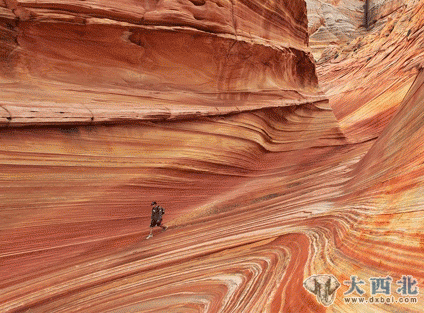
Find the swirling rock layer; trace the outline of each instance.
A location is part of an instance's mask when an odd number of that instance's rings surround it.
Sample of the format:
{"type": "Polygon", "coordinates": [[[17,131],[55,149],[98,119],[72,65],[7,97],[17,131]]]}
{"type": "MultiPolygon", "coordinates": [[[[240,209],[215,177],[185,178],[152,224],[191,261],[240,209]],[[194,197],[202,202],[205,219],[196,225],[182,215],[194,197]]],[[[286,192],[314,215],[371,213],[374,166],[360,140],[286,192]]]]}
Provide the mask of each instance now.
{"type": "MultiPolygon", "coordinates": [[[[362,280],[390,275],[395,282],[405,275],[413,275],[420,287],[424,283],[423,260],[421,152],[423,75],[415,66],[422,63],[421,29],[423,4],[410,1],[403,12],[406,17],[391,15],[396,26],[382,19],[373,31],[349,44],[341,44],[336,59],[322,59],[318,69],[330,102],[318,90],[315,66],[308,51],[306,11],[304,1],[119,1],[0,1],[1,60],[0,213],[0,312],[317,312],[398,311],[421,312],[422,296],[417,294],[418,303],[356,306],[342,300],[349,286],[341,285],[331,306],[325,308],[302,284],[311,275],[329,273],[342,283],[355,274],[362,280]],[[166,233],[155,229],[153,239],[146,240],[153,199],[165,207],[166,233]],[[357,54],[349,49],[357,43],[365,47],[357,54]],[[381,124],[376,129],[370,121],[378,117],[381,124]],[[406,39],[399,35],[410,29],[406,39]]],[[[363,287],[369,297],[369,286],[363,287]]]]}
{"type": "Polygon", "coordinates": [[[368,6],[368,12],[367,16],[368,20],[367,22],[369,25],[376,22],[385,17],[404,6],[407,4],[403,1],[395,0],[370,0],[368,6]]]}
{"type": "Polygon", "coordinates": [[[382,19],[365,35],[357,38],[348,44],[337,49],[330,49],[325,53],[326,57],[321,59],[318,68],[321,84],[329,97],[331,105],[343,131],[352,142],[374,139],[380,134],[394,115],[413,82],[423,61],[424,44],[422,35],[423,25],[422,15],[424,8],[422,3],[415,1],[407,1],[402,7],[382,19]]]}
{"type": "Polygon", "coordinates": [[[340,1],[330,0],[307,0],[308,14],[308,25],[310,37],[310,46],[314,55],[317,60],[321,58],[323,52],[330,46],[336,47],[348,43],[363,33],[363,28],[365,25],[365,0],[344,0],[340,1]]]}
{"type": "Polygon", "coordinates": [[[0,95],[2,111],[1,125],[41,125],[62,123],[96,123],[174,118],[191,115],[218,115],[252,108],[298,104],[312,102],[308,99],[318,96],[315,66],[306,46],[308,38],[305,5],[304,1],[282,2],[261,4],[249,1],[186,1],[131,1],[99,3],[95,1],[9,1],[1,7],[0,23],[2,34],[2,57],[0,65],[3,69],[0,95]]]}
{"type": "MultiPolygon", "coordinates": [[[[87,126],[68,128],[8,129],[3,131],[2,154],[2,220],[7,221],[2,227],[2,266],[4,301],[0,309],[8,311],[30,309],[42,311],[70,310],[101,311],[122,307],[127,310],[137,308],[142,311],[184,308],[200,311],[226,311],[262,308],[266,310],[283,309],[287,304],[280,289],[287,283],[283,269],[293,268],[298,272],[300,285],[302,267],[297,264],[299,258],[306,260],[307,253],[298,247],[297,236],[287,232],[291,223],[310,215],[312,207],[305,212],[289,207],[293,198],[306,205],[336,192],[329,178],[339,175],[324,162],[340,150],[348,152],[331,111],[326,102],[289,108],[265,109],[221,117],[210,117],[196,120],[151,123],[129,126],[87,126]],[[167,208],[165,217],[172,229],[148,241],[143,241],[149,221],[151,199],[155,199],[167,208]],[[325,193],[302,171],[308,172],[329,187],[325,193]],[[286,203],[288,210],[281,210],[281,203],[286,203]],[[267,292],[270,299],[261,298],[261,294],[267,292]],[[276,277],[275,266],[282,269],[276,277]]],[[[299,234],[305,245],[307,240],[299,234]]]]}

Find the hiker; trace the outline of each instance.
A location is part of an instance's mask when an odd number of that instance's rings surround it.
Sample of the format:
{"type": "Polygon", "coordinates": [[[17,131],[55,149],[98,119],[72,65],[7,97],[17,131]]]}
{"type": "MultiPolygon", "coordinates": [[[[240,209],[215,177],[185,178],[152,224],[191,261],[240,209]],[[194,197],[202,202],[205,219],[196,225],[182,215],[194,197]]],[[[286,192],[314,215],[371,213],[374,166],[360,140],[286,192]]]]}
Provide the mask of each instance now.
{"type": "Polygon", "coordinates": [[[148,235],[146,239],[153,237],[153,227],[158,226],[159,226],[164,230],[166,230],[168,227],[164,225],[160,224],[162,223],[162,215],[166,214],[165,213],[165,210],[154,201],[150,204],[153,206],[152,209],[151,221],[150,228],[150,234],[148,235]]]}

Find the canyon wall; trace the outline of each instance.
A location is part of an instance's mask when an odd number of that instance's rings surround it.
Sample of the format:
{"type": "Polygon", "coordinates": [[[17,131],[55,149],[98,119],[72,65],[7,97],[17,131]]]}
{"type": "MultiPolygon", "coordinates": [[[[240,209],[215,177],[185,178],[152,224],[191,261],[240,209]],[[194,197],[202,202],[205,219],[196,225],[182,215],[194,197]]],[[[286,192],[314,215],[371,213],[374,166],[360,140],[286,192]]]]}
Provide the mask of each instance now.
{"type": "MultiPolygon", "coordinates": [[[[284,246],[298,236],[284,230],[284,218],[299,214],[290,209],[290,198],[309,204],[329,194],[337,194],[328,178],[338,176],[329,160],[339,149],[357,155],[344,146],[345,140],[327,100],[319,90],[315,67],[308,45],[306,6],[304,2],[214,1],[8,1],[1,3],[2,50],[0,91],[1,121],[1,267],[0,311],[7,312],[31,310],[40,312],[73,311],[95,312],[112,310],[165,311],[284,311],[295,298],[281,293],[287,283],[285,268],[294,266],[299,274],[302,270],[284,246]],[[144,240],[148,232],[152,199],[166,208],[165,222],[171,228],[148,241],[144,240]],[[281,270],[276,271],[273,265],[258,277],[255,273],[268,260],[281,270]],[[320,192],[317,182],[329,185],[326,192],[320,192]]],[[[296,280],[290,293],[296,292],[301,282],[296,280]]],[[[308,255],[293,245],[295,255],[308,255]]],[[[350,160],[335,160],[342,167],[350,160]]],[[[302,245],[308,242],[301,234],[302,245]]]]}
{"type": "Polygon", "coordinates": [[[310,37],[310,46],[316,60],[320,59],[323,52],[329,47],[335,47],[349,42],[360,35],[363,31],[365,23],[365,0],[359,0],[350,1],[344,0],[340,1],[330,0],[307,0],[308,16],[308,26],[310,37]]]}
{"type": "MultiPolygon", "coordinates": [[[[351,305],[343,299],[353,274],[366,282],[366,297],[371,295],[370,278],[392,276],[394,285],[404,275],[412,275],[420,287],[424,283],[423,258],[421,152],[423,76],[422,71],[422,29],[423,4],[410,0],[402,10],[380,15],[371,30],[361,32],[361,2],[332,1],[323,31],[340,35],[327,50],[329,39],[311,36],[312,50],[320,61],[316,68],[308,43],[308,31],[316,27],[312,18],[308,21],[305,1],[148,0],[140,1],[62,1],[0,0],[0,219],[0,312],[354,312],[421,311],[422,295],[416,295],[418,303],[351,305]],[[331,274],[340,284],[328,307],[323,305],[329,294],[316,295],[305,288],[304,281],[315,274],[331,274]],[[153,199],[165,208],[164,223],[170,227],[166,232],[154,229],[154,237],[146,241],[153,199]],[[336,9],[344,16],[339,26],[336,9]]],[[[312,16],[329,7],[316,1],[312,16]]]]}
{"type": "Polygon", "coordinates": [[[418,1],[406,1],[403,6],[375,23],[366,34],[359,36],[349,43],[338,47],[332,47],[324,51],[317,70],[321,85],[329,98],[331,105],[343,131],[351,142],[363,141],[377,138],[397,111],[399,106],[412,84],[423,62],[424,55],[423,28],[423,21],[422,16],[424,8],[422,3],[418,1]]]}
{"type": "Polygon", "coordinates": [[[369,0],[367,17],[368,21],[367,20],[368,25],[372,25],[374,23],[391,14],[395,11],[401,8],[406,5],[405,1],[393,0],[369,0]]]}
{"type": "Polygon", "coordinates": [[[2,46],[2,76],[1,101],[3,125],[42,125],[62,123],[96,123],[174,118],[196,114],[217,115],[266,106],[276,106],[309,103],[309,98],[318,96],[315,67],[307,46],[308,41],[306,11],[304,1],[295,1],[285,4],[280,2],[260,4],[249,1],[186,1],[126,1],[122,2],[74,1],[8,1],[2,5],[0,19],[5,42],[2,46]]]}

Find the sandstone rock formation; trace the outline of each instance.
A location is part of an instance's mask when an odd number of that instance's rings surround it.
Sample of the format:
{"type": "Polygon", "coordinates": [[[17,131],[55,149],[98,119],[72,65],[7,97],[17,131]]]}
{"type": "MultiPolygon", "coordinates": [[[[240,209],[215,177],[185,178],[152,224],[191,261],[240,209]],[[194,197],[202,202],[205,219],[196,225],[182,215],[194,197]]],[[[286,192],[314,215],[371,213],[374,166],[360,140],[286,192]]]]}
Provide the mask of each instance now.
{"type": "Polygon", "coordinates": [[[424,12],[423,4],[418,1],[407,1],[404,6],[386,16],[372,27],[367,34],[358,37],[348,44],[335,49],[331,49],[323,53],[327,56],[321,59],[318,69],[321,85],[329,98],[331,105],[343,131],[350,141],[354,142],[375,139],[383,130],[394,115],[413,82],[423,62],[424,53],[423,24],[421,17],[424,12]]]}
{"type": "Polygon", "coordinates": [[[331,46],[337,46],[348,43],[361,34],[365,25],[365,0],[344,0],[340,1],[332,0],[307,0],[309,29],[310,37],[310,46],[317,61],[321,56],[324,50],[331,46]]]}
{"type": "MultiPolygon", "coordinates": [[[[349,43],[350,33],[334,47],[337,57],[322,58],[316,70],[308,45],[308,27],[305,1],[194,0],[186,1],[62,1],[0,0],[0,127],[0,235],[0,312],[356,312],[358,307],[344,302],[343,294],[349,288],[342,283],[355,274],[363,280],[390,275],[395,282],[405,275],[412,275],[422,287],[423,234],[421,212],[421,156],[422,110],[424,74],[418,68],[422,63],[422,28],[423,4],[410,0],[402,10],[386,15],[387,4],[374,9],[374,27],[349,43]],[[302,284],[309,276],[330,273],[341,284],[329,307],[325,307],[302,284]],[[147,241],[151,200],[155,200],[166,208],[165,221],[171,228],[147,241]],[[316,72],[326,94],[321,91],[316,72]]],[[[420,312],[423,296],[417,295],[418,303],[368,304],[366,309],[373,312],[400,311],[420,312]]],[[[332,3],[358,27],[357,3],[340,1],[332,3]]]]}
{"type": "Polygon", "coordinates": [[[372,24],[377,22],[403,7],[407,5],[408,1],[390,0],[369,0],[367,17],[368,21],[367,20],[368,25],[372,25],[372,24]]]}
{"type": "Polygon", "coordinates": [[[4,116],[2,124],[23,125],[41,125],[61,123],[94,123],[175,118],[193,115],[217,115],[262,107],[289,105],[318,101],[315,67],[307,47],[307,25],[304,1],[295,1],[288,5],[279,4],[260,4],[249,1],[233,3],[229,1],[187,1],[129,1],[99,3],[95,1],[11,1],[2,6],[2,23],[6,41],[1,64],[6,88],[1,89],[0,98],[4,116]]]}

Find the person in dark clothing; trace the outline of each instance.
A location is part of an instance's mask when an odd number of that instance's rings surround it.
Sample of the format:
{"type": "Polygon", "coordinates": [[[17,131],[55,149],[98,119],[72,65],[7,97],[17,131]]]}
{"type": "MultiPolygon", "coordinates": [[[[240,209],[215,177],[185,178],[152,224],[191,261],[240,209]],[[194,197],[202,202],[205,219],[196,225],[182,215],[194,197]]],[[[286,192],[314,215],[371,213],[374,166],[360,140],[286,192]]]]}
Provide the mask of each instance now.
{"type": "Polygon", "coordinates": [[[153,201],[151,205],[153,206],[152,209],[151,221],[150,228],[150,233],[147,237],[146,239],[153,237],[153,227],[158,226],[162,228],[164,230],[166,230],[168,227],[164,225],[162,225],[162,217],[165,213],[165,210],[154,201],[153,201]]]}

